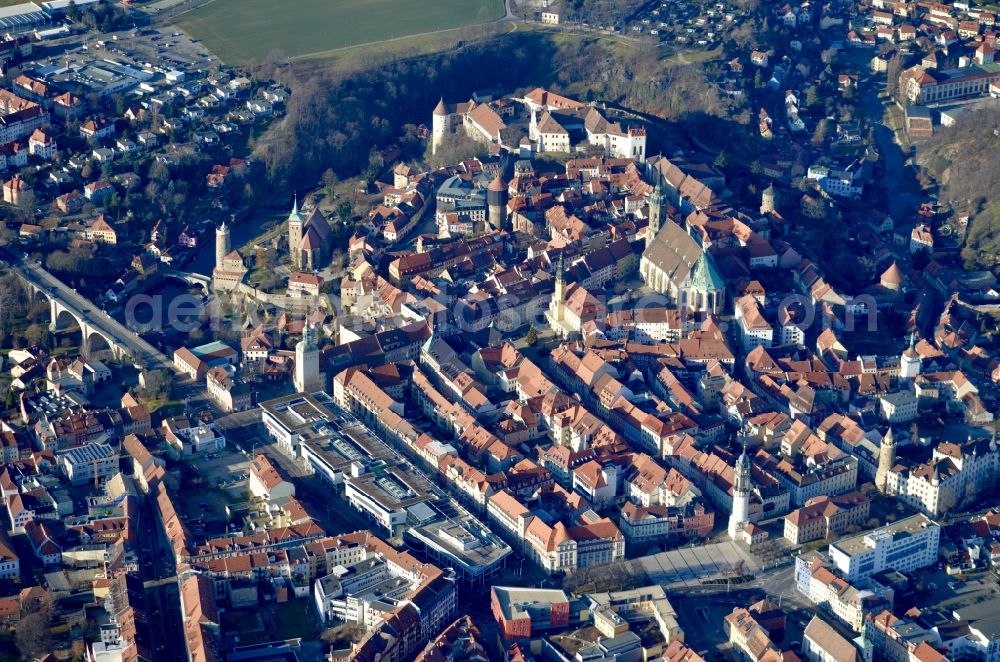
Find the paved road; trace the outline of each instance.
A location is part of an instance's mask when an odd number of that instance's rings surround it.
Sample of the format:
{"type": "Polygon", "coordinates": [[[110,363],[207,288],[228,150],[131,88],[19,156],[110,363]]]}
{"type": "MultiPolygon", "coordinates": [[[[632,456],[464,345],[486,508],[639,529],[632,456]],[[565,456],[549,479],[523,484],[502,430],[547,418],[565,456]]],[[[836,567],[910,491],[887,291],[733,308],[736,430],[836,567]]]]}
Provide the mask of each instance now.
{"type": "Polygon", "coordinates": [[[155,508],[153,498],[147,495],[141,504],[138,524],[140,541],[138,551],[141,564],[141,571],[153,626],[150,626],[151,646],[156,652],[155,659],[171,660],[184,659],[183,630],[178,586],[171,548],[154,512],[155,508]]]}
{"type": "Polygon", "coordinates": [[[95,306],[91,301],[68,286],[39,265],[26,260],[9,250],[1,249],[0,258],[13,271],[24,280],[42,291],[48,299],[55,300],[94,330],[126,351],[134,363],[145,368],[161,369],[166,368],[172,369],[173,365],[168,357],[106,313],[95,306]]]}

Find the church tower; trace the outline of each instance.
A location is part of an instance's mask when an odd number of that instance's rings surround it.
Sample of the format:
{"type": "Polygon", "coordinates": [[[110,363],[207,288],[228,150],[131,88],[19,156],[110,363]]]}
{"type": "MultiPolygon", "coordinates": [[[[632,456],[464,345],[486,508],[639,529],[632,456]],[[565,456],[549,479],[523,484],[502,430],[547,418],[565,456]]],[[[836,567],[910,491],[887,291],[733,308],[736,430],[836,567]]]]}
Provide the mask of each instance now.
{"type": "Polygon", "coordinates": [[[301,269],[301,247],[303,235],[303,227],[304,219],[300,212],[296,194],[292,210],[287,219],[288,225],[288,246],[290,258],[295,269],[301,269]]]}
{"type": "Polygon", "coordinates": [[[313,326],[307,322],[304,326],[302,338],[295,346],[295,369],[293,383],[295,391],[309,393],[319,390],[323,387],[321,383],[319,365],[320,353],[313,340],[313,326]]]}
{"type": "Polygon", "coordinates": [[[657,166],[653,168],[655,181],[654,189],[648,200],[648,210],[649,215],[647,235],[647,247],[652,239],[657,235],[662,227],[663,221],[663,216],[666,205],[666,199],[662,185],[662,174],[657,166]]]}
{"type": "Polygon", "coordinates": [[[224,270],[224,262],[226,257],[231,251],[231,240],[230,231],[224,220],[222,225],[216,229],[215,261],[215,268],[219,270],[224,270]]]}
{"type": "Polygon", "coordinates": [[[561,251],[558,262],[552,304],[554,308],[553,315],[557,322],[562,322],[564,318],[565,290],[564,255],[561,251]]]}
{"type": "Polygon", "coordinates": [[[887,487],[888,475],[895,463],[896,455],[896,446],[893,432],[891,426],[881,441],[875,480],[878,491],[884,494],[887,493],[887,487]]]}
{"type": "Polygon", "coordinates": [[[731,539],[736,539],[749,522],[749,506],[752,483],[749,458],[745,446],[737,461],[734,480],[732,510],[728,527],[728,533],[731,539]]]}
{"type": "Polygon", "coordinates": [[[901,379],[909,381],[919,376],[921,369],[921,361],[919,353],[915,349],[915,335],[911,332],[909,347],[901,354],[900,375],[901,379]]]}

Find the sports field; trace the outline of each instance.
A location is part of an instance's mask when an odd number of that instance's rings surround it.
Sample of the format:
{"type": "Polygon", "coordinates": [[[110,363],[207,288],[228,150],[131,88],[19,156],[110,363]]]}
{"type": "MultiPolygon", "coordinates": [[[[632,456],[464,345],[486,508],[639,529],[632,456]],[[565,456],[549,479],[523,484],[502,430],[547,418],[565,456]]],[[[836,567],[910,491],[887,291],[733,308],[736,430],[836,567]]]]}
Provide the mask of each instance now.
{"type": "Polygon", "coordinates": [[[177,25],[190,35],[203,41],[206,46],[225,63],[240,63],[262,58],[276,49],[291,57],[334,51],[342,48],[495,20],[504,14],[504,0],[214,0],[208,4],[182,16],[177,25]]]}

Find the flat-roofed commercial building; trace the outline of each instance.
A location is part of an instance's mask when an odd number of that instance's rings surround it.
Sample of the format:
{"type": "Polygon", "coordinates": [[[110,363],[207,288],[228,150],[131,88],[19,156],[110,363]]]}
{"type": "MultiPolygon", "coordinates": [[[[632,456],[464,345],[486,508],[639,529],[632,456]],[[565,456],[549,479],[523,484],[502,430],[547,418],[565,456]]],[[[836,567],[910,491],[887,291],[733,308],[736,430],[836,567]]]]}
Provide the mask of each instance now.
{"type": "Polygon", "coordinates": [[[407,536],[420,545],[429,559],[453,570],[461,581],[474,585],[486,585],[490,578],[500,573],[512,549],[485,525],[467,513],[458,512],[456,516],[407,529],[407,536]]]}
{"type": "Polygon", "coordinates": [[[924,515],[918,514],[865,533],[842,539],[830,545],[829,552],[830,560],[849,583],[859,582],[883,570],[891,569],[905,573],[931,565],[937,560],[940,535],[940,526],[924,515]]]}
{"type": "Polygon", "coordinates": [[[303,440],[332,434],[336,428],[330,423],[337,422],[337,415],[333,409],[332,399],[324,392],[311,393],[313,394],[298,393],[270,400],[260,404],[263,423],[267,432],[282,448],[286,453],[299,457],[299,444],[303,440]]]}
{"type": "Polygon", "coordinates": [[[563,628],[569,625],[570,615],[570,605],[568,595],[563,590],[493,586],[491,596],[491,604],[492,612],[498,624],[501,637],[506,641],[530,639],[536,633],[547,630],[563,628]]]}
{"type": "Polygon", "coordinates": [[[41,25],[51,22],[51,16],[40,8],[37,4],[30,2],[7,6],[0,9],[0,28],[4,32],[18,33],[30,31],[41,25]]]}
{"type": "Polygon", "coordinates": [[[107,444],[99,443],[91,443],[70,449],[59,455],[59,463],[70,482],[74,484],[79,484],[94,480],[106,480],[117,473],[119,468],[118,454],[107,444]]]}
{"type": "Polygon", "coordinates": [[[441,514],[429,504],[438,498],[432,491],[432,484],[420,474],[404,472],[400,467],[389,467],[368,473],[347,477],[345,481],[345,496],[353,508],[367,515],[393,536],[404,526],[419,526],[439,519],[441,514]]]}

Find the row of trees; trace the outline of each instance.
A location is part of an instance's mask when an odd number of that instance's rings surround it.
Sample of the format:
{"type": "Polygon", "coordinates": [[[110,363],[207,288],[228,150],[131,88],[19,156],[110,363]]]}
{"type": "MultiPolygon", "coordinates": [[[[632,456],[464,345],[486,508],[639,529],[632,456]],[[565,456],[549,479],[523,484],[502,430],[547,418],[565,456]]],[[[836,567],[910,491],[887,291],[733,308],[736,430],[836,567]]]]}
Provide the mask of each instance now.
{"type": "Polygon", "coordinates": [[[33,300],[28,291],[14,273],[6,272],[0,278],[0,346],[17,348],[46,343],[48,338],[49,304],[44,301],[33,300]]]}
{"type": "Polygon", "coordinates": [[[81,9],[71,0],[67,7],[67,18],[72,21],[82,23],[90,29],[105,32],[124,30],[134,26],[134,21],[127,10],[115,3],[97,3],[81,9]]]}

